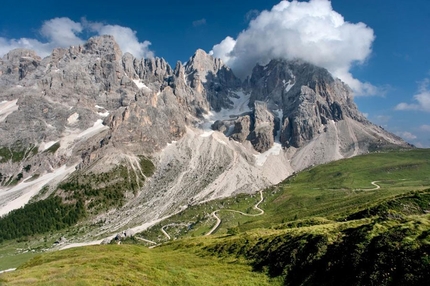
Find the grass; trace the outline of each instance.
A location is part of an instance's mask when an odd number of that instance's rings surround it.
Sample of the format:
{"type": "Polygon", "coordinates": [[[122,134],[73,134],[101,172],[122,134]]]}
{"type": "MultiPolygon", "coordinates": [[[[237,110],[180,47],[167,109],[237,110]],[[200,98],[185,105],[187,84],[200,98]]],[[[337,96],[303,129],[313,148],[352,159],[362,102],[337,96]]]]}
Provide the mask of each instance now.
{"type": "Polygon", "coordinates": [[[38,152],[38,147],[31,145],[27,147],[23,147],[22,142],[17,141],[12,147],[1,147],[0,150],[0,163],[4,163],[9,161],[10,160],[14,163],[19,162],[24,159],[24,158],[33,156],[37,154],[38,152]]]}
{"type": "Polygon", "coordinates": [[[142,233],[142,237],[161,242],[166,241],[166,237],[161,234],[160,230],[163,225],[174,223],[191,223],[192,229],[184,227],[172,232],[176,238],[197,236],[207,233],[215,223],[215,219],[209,214],[213,211],[220,209],[219,215],[222,222],[215,234],[226,234],[229,228],[238,227],[241,232],[259,228],[267,228],[276,227],[280,224],[317,217],[321,217],[334,221],[342,221],[352,214],[372,207],[387,200],[406,194],[413,190],[423,190],[430,187],[430,149],[418,149],[408,151],[393,151],[382,153],[375,153],[338,161],[315,167],[294,175],[278,185],[264,190],[264,200],[259,207],[265,210],[265,216],[249,217],[226,211],[221,209],[232,209],[250,213],[254,212],[253,207],[259,199],[258,194],[250,195],[239,195],[235,197],[213,201],[199,205],[195,205],[142,233]],[[374,188],[371,181],[377,181],[381,189],[368,191],[374,188]]]}
{"type": "Polygon", "coordinates": [[[250,266],[237,259],[223,259],[212,257],[200,257],[185,250],[148,249],[142,246],[130,245],[109,245],[107,246],[94,246],[49,253],[35,258],[20,267],[19,271],[4,274],[0,279],[8,285],[21,285],[25,284],[40,285],[277,285],[281,285],[280,281],[269,278],[262,273],[252,272],[250,266]]]}

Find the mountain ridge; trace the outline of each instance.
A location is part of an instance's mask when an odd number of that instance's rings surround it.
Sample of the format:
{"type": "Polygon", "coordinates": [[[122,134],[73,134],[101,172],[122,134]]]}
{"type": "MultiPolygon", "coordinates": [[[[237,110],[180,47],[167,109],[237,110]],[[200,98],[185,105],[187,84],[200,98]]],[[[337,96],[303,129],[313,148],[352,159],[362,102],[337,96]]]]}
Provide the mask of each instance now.
{"type": "MultiPolygon", "coordinates": [[[[256,66],[248,83],[242,83],[226,65],[199,49],[184,66],[179,62],[173,70],[162,58],[137,59],[127,52],[123,55],[112,35],[90,38],[86,44],[66,49],[55,49],[51,55],[43,59],[26,50],[15,50],[4,56],[0,64],[0,84],[4,87],[0,92],[0,101],[6,101],[10,106],[1,110],[6,116],[0,123],[2,135],[0,146],[20,159],[15,161],[3,154],[0,166],[2,194],[14,194],[6,199],[5,195],[0,195],[0,209],[14,202],[19,206],[19,199],[30,193],[19,187],[37,177],[31,193],[37,193],[45,185],[49,186],[45,196],[62,194],[57,183],[69,181],[73,172],[94,176],[106,176],[118,168],[126,170],[124,181],[133,182],[122,194],[123,204],[111,208],[101,204],[94,207],[90,221],[106,220],[108,225],[102,232],[109,233],[116,230],[152,221],[175,212],[190,204],[243,192],[250,193],[279,182],[295,172],[311,166],[384,148],[411,148],[403,140],[370,123],[358,110],[353,101],[350,89],[323,69],[298,61],[291,62],[274,60],[264,67],[256,66]],[[141,176],[140,159],[149,157],[155,168],[152,177],[141,176]],[[48,175],[64,166],[70,167],[54,180],[48,175]]],[[[84,198],[88,206],[98,198],[89,196],[84,198]]],[[[104,182],[94,190],[107,187],[104,182]]]]}

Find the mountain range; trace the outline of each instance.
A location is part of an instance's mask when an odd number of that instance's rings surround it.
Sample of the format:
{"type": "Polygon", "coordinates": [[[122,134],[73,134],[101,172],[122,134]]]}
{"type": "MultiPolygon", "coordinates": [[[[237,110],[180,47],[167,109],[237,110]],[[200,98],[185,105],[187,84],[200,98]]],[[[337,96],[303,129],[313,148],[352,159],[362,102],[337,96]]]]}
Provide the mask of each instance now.
{"type": "Polygon", "coordinates": [[[31,202],[59,196],[63,204],[75,204],[79,202],[84,206],[88,225],[103,221],[103,225],[88,232],[87,238],[110,234],[116,231],[138,226],[142,229],[156,221],[185,209],[189,206],[239,193],[252,193],[280,182],[294,173],[315,165],[376,151],[413,147],[398,137],[373,124],[356,107],[351,89],[324,69],[300,60],[272,60],[266,65],[255,65],[250,76],[243,82],[219,59],[199,50],[185,63],[178,62],[173,69],[163,58],[138,59],[128,53],[123,54],[112,36],[91,37],[84,45],[54,49],[51,55],[42,59],[33,51],[22,49],[11,50],[0,61],[0,216],[31,202]]]}

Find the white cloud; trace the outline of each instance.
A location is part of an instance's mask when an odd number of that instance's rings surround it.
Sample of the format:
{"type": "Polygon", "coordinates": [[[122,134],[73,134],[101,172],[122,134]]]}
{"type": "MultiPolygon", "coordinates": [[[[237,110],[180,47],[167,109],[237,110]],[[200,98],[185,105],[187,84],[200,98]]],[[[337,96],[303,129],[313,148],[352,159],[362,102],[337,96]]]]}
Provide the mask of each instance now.
{"type": "Polygon", "coordinates": [[[149,45],[151,45],[150,41],[139,42],[139,41],[136,35],[136,31],[134,31],[130,28],[117,25],[104,25],[100,23],[87,23],[87,27],[94,31],[99,35],[112,35],[120,47],[123,53],[128,52],[136,57],[141,58],[150,58],[154,56],[153,52],[149,50],[149,45]]]}
{"type": "Polygon", "coordinates": [[[421,125],[419,128],[419,130],[426,132],[430,132],[430,125],[421,125]]]}
{"type": "Polygon", "coordinates": [[[430,79],[428,78],[423,81],[420,84],[418,92],[413,98],[415,102],[416,103],[405,103],[403,102],[398,104],[395,108],[395,110],[416,110],[421,111],[430,112],[430,91],[429,87],[430,83],[430,79]]]}
{"type": "Polygon", "coordinates": [[[226,37],[222,42],[214,46],[212,50],[209,53],[209,54],[221,59],[224,63],[230,66],[231,66],[231,62],[234,60],[230,55],[230,53],[233,49],[236,44],[236,41],[231,37],[226,37]]]}
{"type": "Polygon", "coordinates": [[[15,48],[25,48],[34,50],[39,55],[44,57],[50,54],[54,48],[61,47],[65,48],[74,45],[84,44],[85,40],[79,35],[85,31],[98,35],[104,35],[108,34],[114,37],[123,52],[129,52],[138,58],[145,57],[153,57],[153,52],[149,50],[150,41],[139,42],[135,31],[127,27],[116,25],[108,25],[100,23],[89,22],[85,19],[82,19],[81,22],[75,22],[68,18],[55,18],[44,22],[40,30],[40,34],[47,40],[44,43],[36,39],[23,38],[17,39],[8,39],[0,37],[0,57],[15,48]]]}
{"type": "Polygon", "coordinates": [[[81,33],[83,30],[81,23],[75,22],[68,18],[55,18],[44,22],[40,31],[41,35],[47,39],[49,43],[54,43],[61,47],[65,47],[78,44],[84,41],[78,37],[77,34],[81,33]]]}
{"type": "Polygon", "coordinates": [[[353,24],[345,21],[343,17],[333,9],[329,0],[312,0],[308,2],[300,2],[294,1],[282,1],[273,7],[271,11],[264,11],[250,23],[247,29],[240,33],[233,46],[232,38],[227,38],[218,45],[214,45],[213,52],[214,56],[223,58],[226,62],[235,72],[239,77],[244,78],[250,74],[255,64],[266,64],[272,59],[280,58],[285,59],[294,59],[298,58],[328,69],[332,73],[350,85],[358,95],[374,94],[380,91],[369,83],[363,83],[353,78],[349,71],[352,65],[364,63],[370,54],[372,42],[375,38],[373,30],[362,23],[353,24]]]}
{"type": "Polygon", "coordinates": [[[417,136],[409,132],[396,132],[396,136],[397,135],[407,140],[412,140],[417,139],[417,136]]]}

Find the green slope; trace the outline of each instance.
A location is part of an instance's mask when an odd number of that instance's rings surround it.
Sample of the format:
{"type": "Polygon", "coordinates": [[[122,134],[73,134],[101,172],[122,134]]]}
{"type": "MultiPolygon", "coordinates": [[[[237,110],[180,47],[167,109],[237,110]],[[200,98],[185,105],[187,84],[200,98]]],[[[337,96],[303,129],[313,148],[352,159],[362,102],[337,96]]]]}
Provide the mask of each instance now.
{"type": "Polygon", "coordinates": [[[276,227],[280,224],[300,220],[313,220],[317,217],[332,221],[343,221],[351,214],[371,207],[388,199],[407,194],[411,191],[422,190],[430,187],[430,149],[418,149],[405,151],[395,151],[383,153],[375,153],[334,162],[303,171],[289,178],[280,184],[264,190],[264,200],[259,207],[265,210],[265,215],[252,217],[238,214],[227,210],[238,210],[252,214],[258,213],[253,207],[259,200],[259,195],[241,195],[231,198],[218,200],[200,205],[192,206],[183,212],[164,221],[141,234],[142,237],[159,242],[167,240],[160,230],[163,225],[188,223],[188,227],[181,226],[175,227],[171,226],[165,229],[176,238],[183,237],[199,236],[208,232],[216,222],[210,214],[215,210],[220,210],[219,215],[223,222],[214,234],[226,234],[228,229],[237,228],[241,231],[251,230],[257,228],[265,228],[276,227]],[[370,183],[376,180],[381,189],[373,190],[375,186],[370,183]]]}
{"type": "Polygon", "coordinates": [[[142,246],[124,245],[109,245],[107,246],[96,246],[66,250],[45,254],[31,260],[22,266],[19,271],[8,273],[0,277],[0,281],[8,285],[139,285],[281,285],[281,284],[261,273],[251,271],[251,267],[236,259],[221,259],[213,257],[200,257],[193,253],[186,250],[162,249],[148,249],[142,246]]]}
{"type": "MultiPolygon", "coordinates": [[[[159,242],[166,242],[168,238],[159,231],[165,225],[178,223],[164,228],[175,240],[149,250],[143,245],[100,246],[50,253],[31,260],[15,272],[0,275],[6,285],[18,285],[29,282],[37,282],[41,285],[52,285],[72,283],[72,285],[117,284],[174,285],[411,285],[425,285],[430,279],[430,168],[430,150],[423,149],[372,154],[335,162],[307,170],[293,176],[277,186],[263,191],[264,200],[259,206],[266,212],[259,216],[246,216],[231,210],[239,210],[253,215],[260,212],[252,207],[261,199],[259,195],[244,195],[190,207],[183,212],[138,235],[159,242]],[[215,233],[209,236],[204,236],[216,222],[211,213],[216,210],[222,221],[215,233]],[[375,180],[379,188],[372,184],[375,180]]],[[[127,241],[136,244],[139,240],[127,241]]]]}

